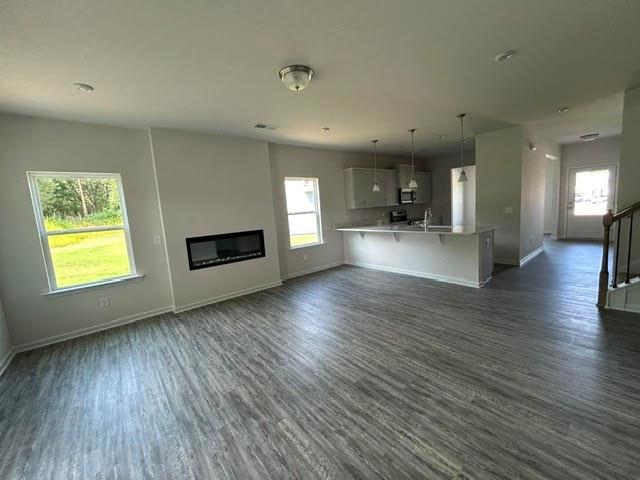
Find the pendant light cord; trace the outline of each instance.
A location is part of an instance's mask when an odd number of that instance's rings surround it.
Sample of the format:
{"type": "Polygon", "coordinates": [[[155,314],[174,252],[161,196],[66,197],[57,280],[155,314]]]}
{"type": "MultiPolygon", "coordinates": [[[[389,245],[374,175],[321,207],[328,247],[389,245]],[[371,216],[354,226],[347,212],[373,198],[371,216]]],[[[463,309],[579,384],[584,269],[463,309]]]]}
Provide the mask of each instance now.
{"type": "Polygon", "coordinates": [[[461,163],[462,171],[464,171],[464,147],[463,124],[464,118],[466,114],[462,113],[458,115],[458,118],[460,118],[460,145],[461,163]]]}
{"type": "Polygon", "coordinates": [[[376,139],[375,139],[371,141],[374,145],[374,186],[377,182],[377,144],[378,140],[376,139]]]}
{"type": "Polygon", "coordinates": [[[411,137],[411,151],[412,167],[411,180],[414,180],[414,135],[415,129],[410,129],[411,137]]]}

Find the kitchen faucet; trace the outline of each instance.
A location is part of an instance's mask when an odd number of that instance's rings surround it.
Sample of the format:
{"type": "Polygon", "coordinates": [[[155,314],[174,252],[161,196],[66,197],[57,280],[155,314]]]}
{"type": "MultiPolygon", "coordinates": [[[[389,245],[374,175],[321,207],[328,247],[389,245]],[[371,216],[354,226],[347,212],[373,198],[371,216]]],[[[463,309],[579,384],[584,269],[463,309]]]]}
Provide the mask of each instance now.
{"type": "Polygon", "coordinates": [[[424,213],[424,223],[425,227],[431,224],[433,217],[432,213],[431,208],[427,208],[424,213]]]}

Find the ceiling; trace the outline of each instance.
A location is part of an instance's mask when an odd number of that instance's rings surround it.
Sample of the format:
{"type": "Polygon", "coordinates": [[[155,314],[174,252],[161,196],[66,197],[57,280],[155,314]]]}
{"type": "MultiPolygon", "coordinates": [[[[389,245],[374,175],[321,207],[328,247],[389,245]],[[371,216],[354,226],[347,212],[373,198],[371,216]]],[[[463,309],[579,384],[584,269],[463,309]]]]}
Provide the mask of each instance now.
{"type": "Polygon", "coordinates": [[[623,91],[632,85],[634,72],[640,68],[639,30],[640,2],[631,0],[394,0],[327,0],[312,2],[297,0],[190,0],[182,3],[174,0],[67,0],[47,1],[3,0],[0,4],[0,110],[42,116],[134,127],[156,126],[226,133],[298,144],[352,150],[368,150],[370,138],[380,138],[380,152],[406,153],[410,141],[406,130],[415,126],[418,151],[423,154],[450,149],[458,134],[457,112],[469,112],[467,134],[472,135],[516,124],[529,124],[547,139],[560,142],[577,141],[577,135],[594,131],[610,134],[620,133],[623,91]],[[279,68],[295,62],[312,66],[317,74],[307,89],[296,94],[284,88],[277,75],[279,68]],[[520,52],[512,61],[496,63],[493,55],[512,48],[520,52]],[[72,82],[85,82],[97,87],[90,95],[73,89],[72,82]],[[258,122],[279,127],[265,132],[252,127],[258,122]],[[557,107],[571,105],[572,111],[559,115],[557,107]]]}

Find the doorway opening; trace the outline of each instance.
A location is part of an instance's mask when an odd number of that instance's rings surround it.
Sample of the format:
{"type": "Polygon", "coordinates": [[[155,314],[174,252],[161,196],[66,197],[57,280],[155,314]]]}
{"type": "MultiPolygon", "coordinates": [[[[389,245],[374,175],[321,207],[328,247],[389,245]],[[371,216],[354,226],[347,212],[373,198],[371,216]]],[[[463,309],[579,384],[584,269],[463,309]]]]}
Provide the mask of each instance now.
{"type": "Polygon", "coordinates": [[[573,239],[602,239],[602,217],[610,209],[614,209],[615,201],[617,168],[615,164],[570,168],[568,178],[568,192],[566,217],[566,237],[573,239]]]}

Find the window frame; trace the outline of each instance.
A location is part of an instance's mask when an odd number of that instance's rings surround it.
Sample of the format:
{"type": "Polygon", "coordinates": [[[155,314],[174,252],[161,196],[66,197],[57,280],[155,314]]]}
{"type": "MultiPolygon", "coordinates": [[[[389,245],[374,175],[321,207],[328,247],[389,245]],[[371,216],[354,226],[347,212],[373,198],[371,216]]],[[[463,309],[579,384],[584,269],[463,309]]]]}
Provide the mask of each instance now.
{"type": "Polygon", "coordinates": [[[128,218],[123,187],[122,176],[118,173],[111,173],[32,171],[26,171],[32,201],[35,219],[48,282],[49,294],[86,289],[104,284],[108,284],[140,277],[137,271],[133,251],[128,218]],[[123,220],[122,226],[93,227],[77,228],[47,232],[44,221],[41,200],[37,184],[38,178],[96,178],[117,180],[118,186],[119,199],[123,220]],[[78,233],[88,233],[104,231],[120,231],[121,229],[124,233],[130,270],[127,274],[64,287],[58,287],[48,240],[48,236],[53,236],[78,233]]]}
{"type": "Polygon", "coordinates": [[[283,182],[283,186],[285,202],[285,212],[287,223],[289,249],[293,250],[315,246],[324,244],[324,238],[322,228],[321,210],[319,182],[319,177],[313,177],[285,176],[283,182]],[[311,181],[314,186],[314,210],[301,212],[289,213],[287,193],[286,190],[286,181],[311,181]],[[313,213],[316,217],[316,223],[319,241],[302,245],[294,246],[291,245],[291,234],[289,224],[289,217],[293,215],[311,214],[313,213]]]}

